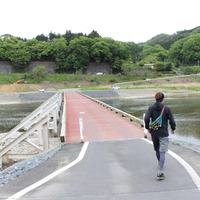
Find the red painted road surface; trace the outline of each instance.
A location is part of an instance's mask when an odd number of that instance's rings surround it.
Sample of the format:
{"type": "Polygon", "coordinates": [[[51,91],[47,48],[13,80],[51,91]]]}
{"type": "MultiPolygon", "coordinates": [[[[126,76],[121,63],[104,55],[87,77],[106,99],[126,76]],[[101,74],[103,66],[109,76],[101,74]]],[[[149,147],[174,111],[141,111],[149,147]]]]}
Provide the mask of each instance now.
{"type": "Polygon", "coordinates": [[[140,138],[144,136],[143,129],[134,125],[133,123],[121,117],[115,113],[85,97],[77,92],[65,92],[66,106],[66,143],[76,143],[81,141],[80,136],[80,130],[79,119],[82,118],[83,123],[84,141],[94,142],[95,141],[105,141],[121,139],[136,138],[140,138]]]}

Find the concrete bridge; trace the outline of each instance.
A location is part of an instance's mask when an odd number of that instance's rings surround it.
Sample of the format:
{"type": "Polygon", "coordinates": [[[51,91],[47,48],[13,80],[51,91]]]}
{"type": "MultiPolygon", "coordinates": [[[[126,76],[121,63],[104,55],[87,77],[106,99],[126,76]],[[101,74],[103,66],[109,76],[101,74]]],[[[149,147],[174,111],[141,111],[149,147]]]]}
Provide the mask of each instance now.
{"type": "MultiPolygon", "coordinates": [[[[163,181],[156,181],[157,168],[157,164],[151,142],[148,135],[144,139],[144,129],[141,127],[142,121],[128,114],[113,108],[99,101],[95,100],[76,92],[65,92],[63,98],[63,109],[61,135],[62,140],[66,143],[55,156],[47,161],[6,184],[0,187],[0,199],[40,199],[99,200],[145,200],[143,199],[154,200],[158,199],[167,200],[174,200],[180,198],[184,200],[199,200],[200,196],[200,169],[199,154],[196,153],[182,147],[170,144],[170,150],[167,155],[165,170],[166,179],[163,181]]],[[[50,122],[46,120],[45,124],[50,122]]],[[[49,116],[45,118],[49,120],[49,116]]]]}

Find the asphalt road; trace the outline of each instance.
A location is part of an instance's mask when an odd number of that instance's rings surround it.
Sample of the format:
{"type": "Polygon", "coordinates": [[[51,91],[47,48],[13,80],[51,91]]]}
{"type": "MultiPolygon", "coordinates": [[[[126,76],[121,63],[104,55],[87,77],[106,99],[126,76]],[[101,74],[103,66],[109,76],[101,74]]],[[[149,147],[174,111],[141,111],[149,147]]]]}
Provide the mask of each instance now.
{"type": "Polygon", "coordinates": [[[67,101],[66,115],[68,120],[66,126],[67,142],[57,154],[52,158],[8,183],[0,187],[0,199],[44,200],[127,200],[176,200],[180,198],[182,200],[200,200],[200,155],[190,150],[177,145],[170,144],[170,151],[166,157],[166,162],[164,172],[166,176],[166,180],[160,181],[156,180],[156,176],[158,169],[158,165],[153,147],[148,140],[139,139],[143,137],[143,130],[127,120],[120,117],[103,107],[75,93],[67,93],[65,97],[67,101]],[[81,118],[84,124],[85,138],[86,143],[80,143],[80,126],[79,119],[81,118]],[[185,160],[183,160],[173,153],[174,151],[185,160]]]}
{"type": "MultiPolygon", "coordinates": [[[[82,154],[82,158],[70,166],[69,164],[76,160],[82,148],[84,143],[67,144],[51,159],[0,188],[0,199],[6,199],[31,185],[33,186],[28,192],[26,191],[19,199],[62,200],[146,200],[175,200],[179,199],[184,200],[200,200],[200,192],[196,185],[189,174],[181,164],[174,158],[167,153],[165,171],[166,179],[162,181],[156,180],[157,168],[157,164],[152,145],[141,139],[130,139],[128,140],[120,140],[104,142],[96,142],[90,143],[85,150],[85,154],[82,154]],[[48,175],[60,169],[65,169],[56,176],[46,181],[42,184],[32,185],[48,175]]],[[[14,195],[12,199],[16,199],[14,195]]],[[[83,147],[86,147],[86,142],[83,147]]]]}

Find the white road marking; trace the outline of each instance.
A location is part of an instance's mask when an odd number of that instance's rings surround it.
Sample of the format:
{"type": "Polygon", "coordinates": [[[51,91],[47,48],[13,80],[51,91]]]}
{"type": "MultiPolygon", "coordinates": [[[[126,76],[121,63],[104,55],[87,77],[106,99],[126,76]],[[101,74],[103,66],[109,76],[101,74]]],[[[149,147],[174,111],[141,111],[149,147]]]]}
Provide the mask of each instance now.
{"type": "Polygon", "coordinates": [[[78,163],[83,159],[89,144],[89,142],[85,142],[78,157],[72,162],[64,167],[56,171],[49,175],[37,182],[18,192],[7,199],[8,200],[14,200],[18,199],[24,195],[38,187],[52,179],[61,173],[77,164],[78,163]]]}
{"type": "MultiPolygon", "coordinates": [[[[200,178],[198,174],[196,172],[188,163],[175,153],[170,150],[167,152],[173,157],[184,167],[191,177],[193,181],[196,185],[199,191],[200,191],[200,178]]],[[[147,142],[153,145],[152,141],[150,141],[144,138],[140,138],[147,142]]]]}
{"type": "Polygon", "coordinates": [[[79,118],[79,124],[80,134],[81,142],[84,142],[84,135],[83,122],[83,118],[79,118]]]}
{"type": "Polygon", "coordinates": [[[193,180],[200,192],[200,178],[198,174],[196,172],[188,163],[175,153],[169,150],[168,153],[172,156],[177,160],[178,160],[179,163],[182,164],[189,174],[193,180]]]}

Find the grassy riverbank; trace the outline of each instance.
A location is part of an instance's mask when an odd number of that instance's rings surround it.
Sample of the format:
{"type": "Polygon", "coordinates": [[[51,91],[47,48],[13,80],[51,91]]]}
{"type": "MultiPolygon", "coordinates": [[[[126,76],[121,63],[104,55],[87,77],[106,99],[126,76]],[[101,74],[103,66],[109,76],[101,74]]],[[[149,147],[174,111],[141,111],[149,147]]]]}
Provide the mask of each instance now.
{"type": "Polygon", "coordinates": [[[115,75],[88,75],[68,74],[45,74],[45,75],[41,77],[33,76],[30,74],[17,73],[13,73],[11,74],[0,74],[0,84],[12,84],[16,82],[16,81],[20,79],[24,79],[30,84],[40,84],[46,82],[61,83],[77,85],[84,84],[91,84],[96,86],[101,85],[117,83],[123,82],[140,80],[144,80],[148,78],[154,78],[158,76],[156,74],[146,75],[119,75],[121,74],[115,75]]]}
{"type": "Polygon", "coordinates": [[[200,92],[200,75],[185,76],[173,77],[157,77],[153,75],[132,76],[116,75],[91,75],[57,74],[48,74],[41,80],[33,80],[29,78],[26,79],[27,83],[25,84],[16,84],[15,81],[26,78],[28,74],[0,74],[0,92],[26,92],[37,91],[41,88],[43,88],[47,91],[54,91],[64,89],[76,88],[80,90],[106,90],[110,89],[114,85],[120,87],[120,89],[129,89],[133,90],[140,89],[147,89],[151,90],[153,89],[165,91],[174,91],[175,93],[178,91],[186,91],[196,93],[200,92]]]}

